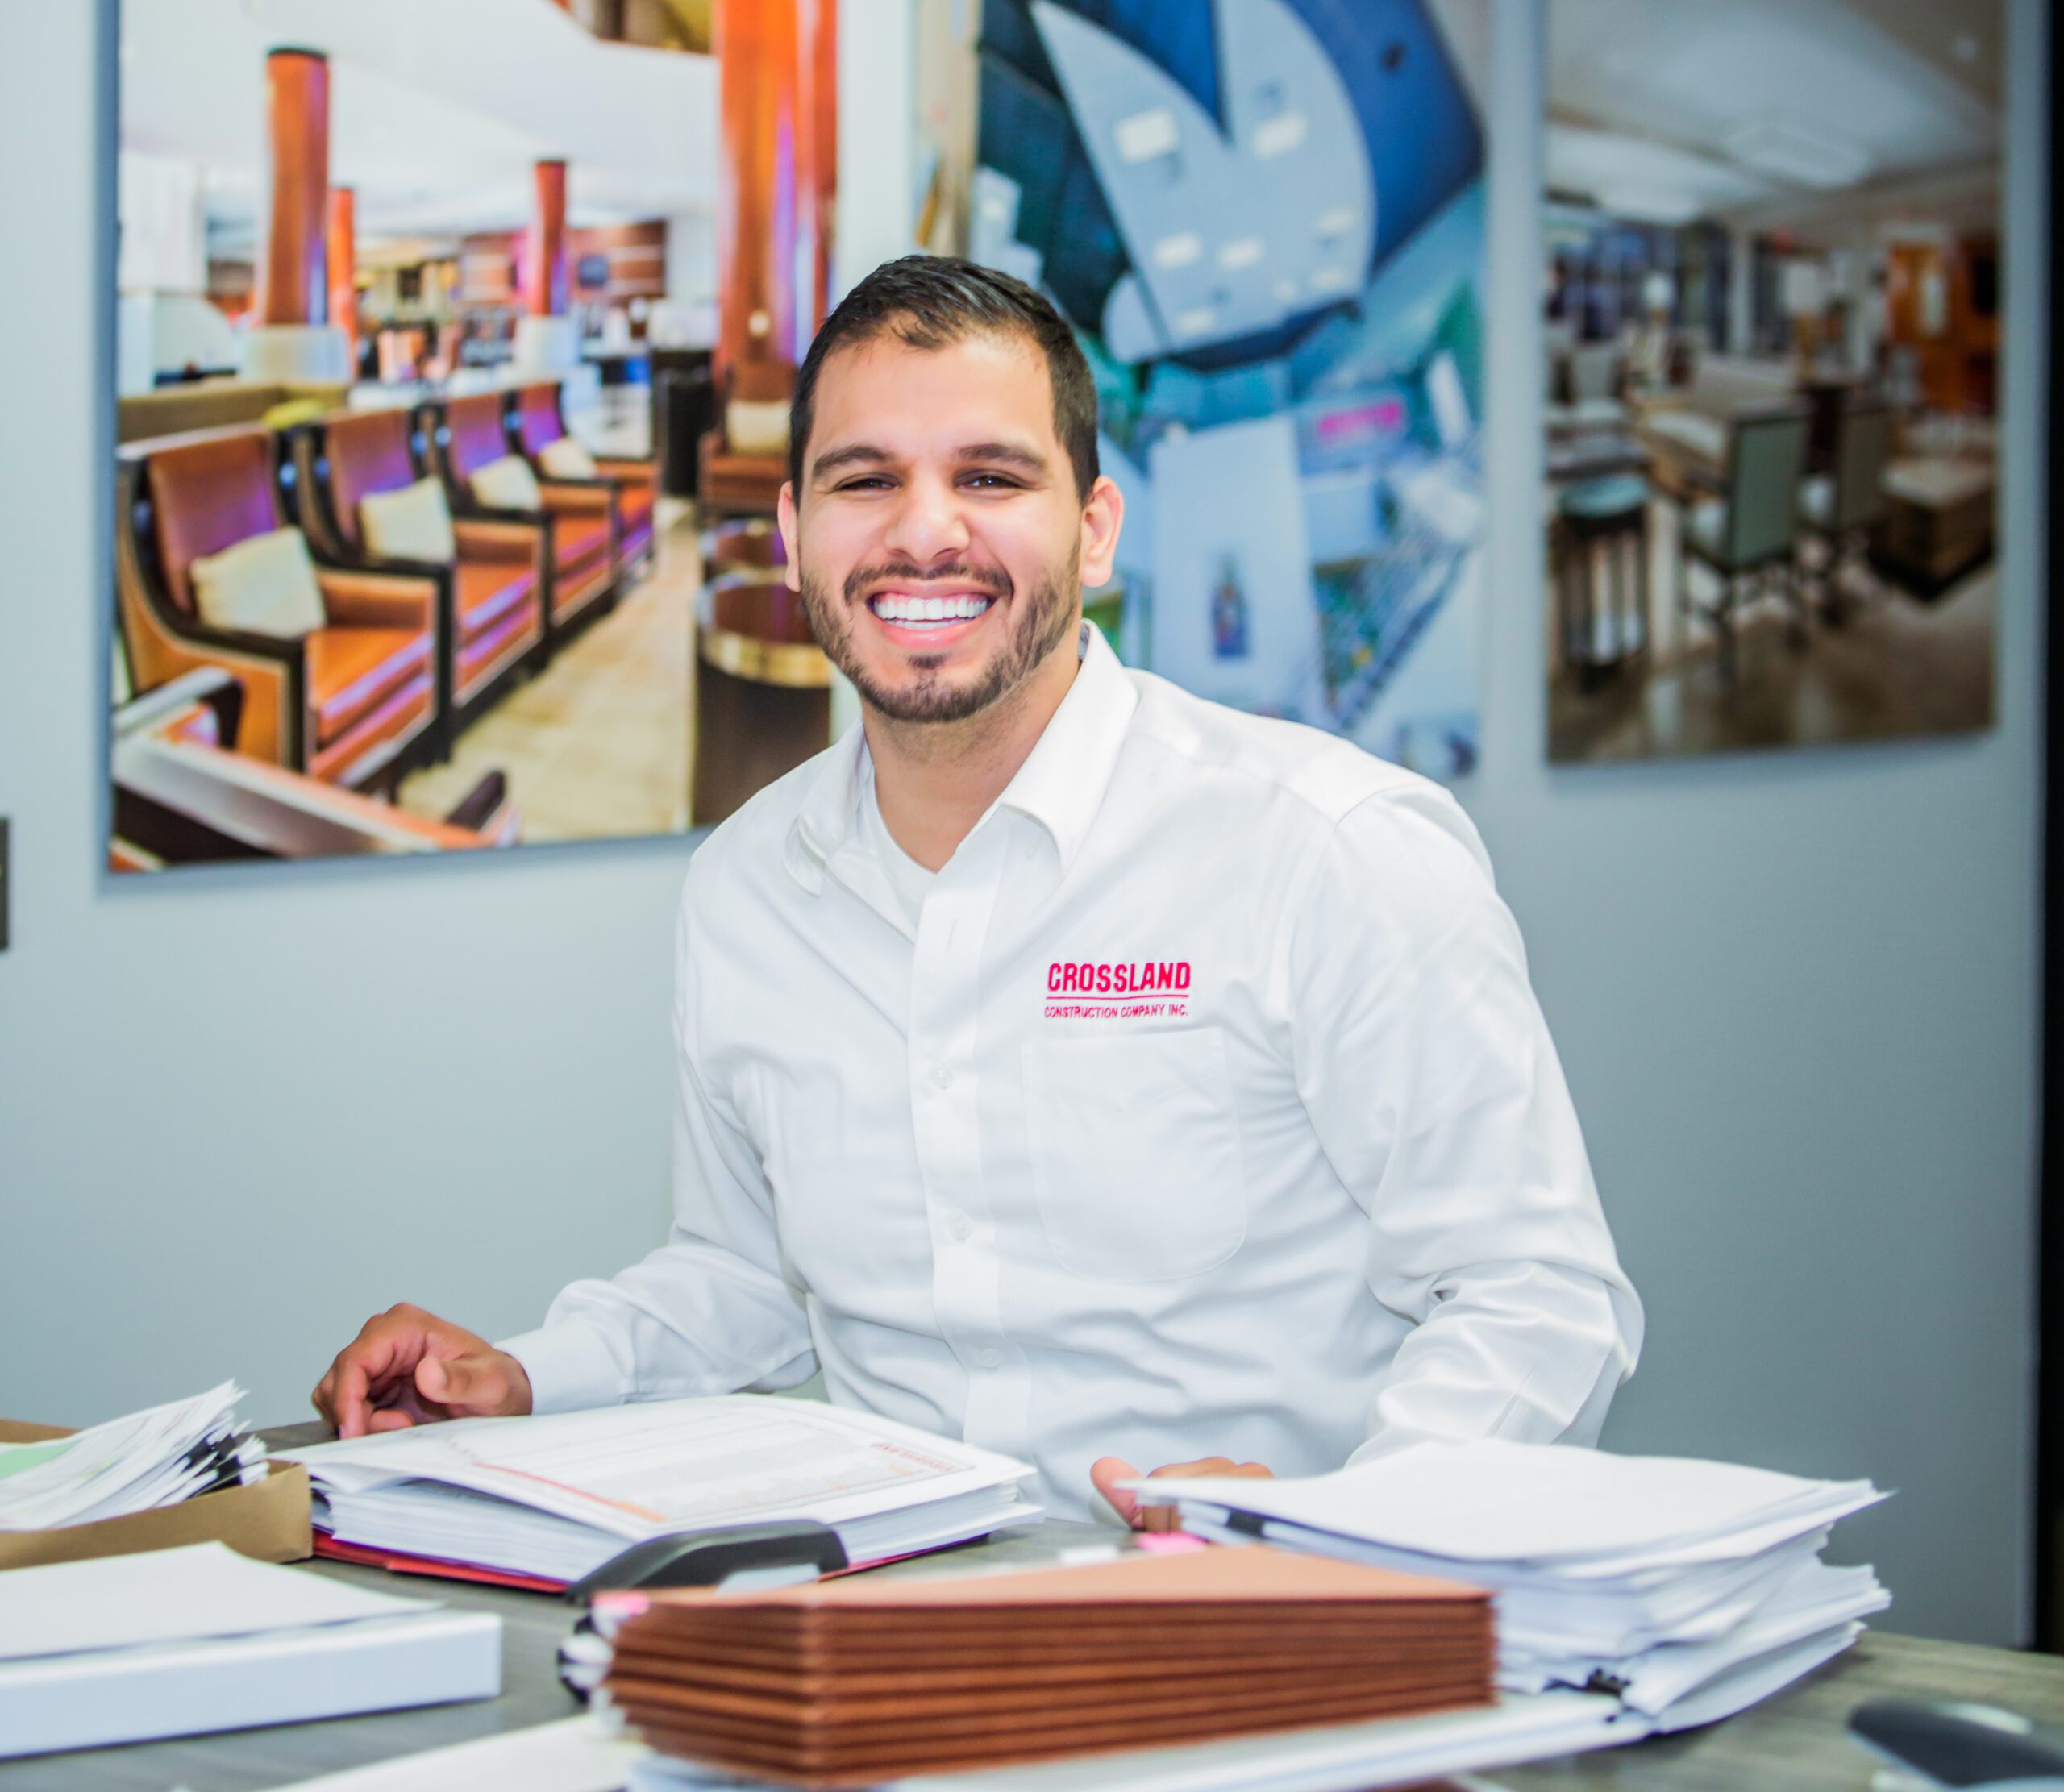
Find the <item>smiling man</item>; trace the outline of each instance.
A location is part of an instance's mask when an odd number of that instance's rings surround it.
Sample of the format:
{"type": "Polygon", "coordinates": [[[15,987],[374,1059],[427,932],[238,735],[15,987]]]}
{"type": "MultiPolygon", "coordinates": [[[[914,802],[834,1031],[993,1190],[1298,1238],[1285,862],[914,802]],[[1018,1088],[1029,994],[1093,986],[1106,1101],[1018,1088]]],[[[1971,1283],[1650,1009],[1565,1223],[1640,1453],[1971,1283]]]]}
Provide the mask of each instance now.
{"type": "Polygon", "coordinates": [[[821,1367],[830,1398],[1032,1460],[1050,1510],[1139,1517],[1120,1482],[1138,1472],[1314,1473],[1425,1437],[1592,1441],[1639,1347],[1641,1308],[1614,1255],[1565,1084],[1475,831],[1441,789],[1310,729],[1240,715],[1126,670],[1081,617],[1082,591],[1110,580],[1124,503],[1099,469],[1092,376],[1065,323],[1030,288],[961,261],[913,256],[877,269],[831,315],[800,370],[780,526],[817,638],[860,693],[863,726],[742,809],[693,857],[681,906],[675,1012],[677,1084],[674,1222],[668,1243],[613,1279],[572,1284],[539,1330],[499,1345],[410,1306],[371,1320],[316,1389],[316,1404],[348,1435],[462,1413],[517,1412],[797,1384],[821,1367]]]}

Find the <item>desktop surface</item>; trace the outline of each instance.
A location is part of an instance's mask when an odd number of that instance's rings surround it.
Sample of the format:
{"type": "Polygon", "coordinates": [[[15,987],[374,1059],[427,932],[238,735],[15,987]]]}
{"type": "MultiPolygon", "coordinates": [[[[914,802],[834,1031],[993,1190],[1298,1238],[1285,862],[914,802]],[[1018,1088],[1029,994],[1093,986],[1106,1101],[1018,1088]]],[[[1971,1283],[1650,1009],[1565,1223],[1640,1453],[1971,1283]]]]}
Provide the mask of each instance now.
{"type": "MultiPolygon", "coordinates": [[[[1742,1715],[1704,1730],[1485,1775],[1486,1783],[1515,1792],[1721,1792],[1751,1786],[1771,1792],[1868,1792],[1875,1764],[1846,1733],[1849,1712],[1876,1697],[1951,1698],[2000,1705],[2048,1723],[2064,1725],[2064,1658],[1870,1632],[1837,1661],[1742,1715]]],[[[574,1610],[557,1597],[318,1561],[312,1571],[360,1586],[441,1599],[451,1607],[497,1611],[504,1621],[504,1690],[497,1699],[0,1762],[0,1792],[260,1792],[324,1773],[573,1716],[581,1708],[557,1680],[556,1649],[576,1619],[574,1610]]],[[[1053,1522],[873,1571],[902,1577],[1036,1565],[1088,1543],[1130,1540],[1108,1527],[1053,1522]]],[[[312,1425],[267,1432],[276,1448],[314,1441],[325,1433],[312,1425]]]]}

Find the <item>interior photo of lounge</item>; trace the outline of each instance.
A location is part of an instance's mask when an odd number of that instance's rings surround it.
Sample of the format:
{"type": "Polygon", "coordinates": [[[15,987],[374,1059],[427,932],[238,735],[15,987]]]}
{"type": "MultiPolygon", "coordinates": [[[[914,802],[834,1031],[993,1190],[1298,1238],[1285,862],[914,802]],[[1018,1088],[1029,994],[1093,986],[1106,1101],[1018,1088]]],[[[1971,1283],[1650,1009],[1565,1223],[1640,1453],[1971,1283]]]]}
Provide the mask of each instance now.
{"type": "Polygon", "coordinates": [[[1898,0],[1747,0],[1694,9],[1653,0],[1551,0],[1547,10],[1545,582],[1550,759],[1597,761],[1949,734],[1991,726],[1995,677],[1996,415],[2003,364],[2000,17],[1994,0],[1947,9],[1898,0]]]}
{"type": "Polygon", "coordinates": [[[124,871],[214,859],[430,851],[654,834],[705,826],[829,742],[844,696],[784,588],[772,518],[785,464],[789,386],[829,293],[837,151],[836,47],[828,8],[736,8],[720,52],[710,0],[444,0],[429,8],[398,0],[122,0],[110,863],[124,871]]]}

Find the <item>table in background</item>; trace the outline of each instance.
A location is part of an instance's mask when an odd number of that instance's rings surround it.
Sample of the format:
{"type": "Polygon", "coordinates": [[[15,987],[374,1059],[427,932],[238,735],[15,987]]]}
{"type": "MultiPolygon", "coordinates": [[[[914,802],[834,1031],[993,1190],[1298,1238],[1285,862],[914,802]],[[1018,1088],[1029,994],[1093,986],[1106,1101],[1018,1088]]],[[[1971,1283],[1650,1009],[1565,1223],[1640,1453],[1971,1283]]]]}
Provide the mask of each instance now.
{"type": "MultiPolygon", "coordinates": [[[[1869,1632],[1836,1663],[1738,1717],[1698,1732],[1488,1774],[1490,1783],[1518,1792],[1868,1792],[1875,1762],[1845,1734],[1848,1712],[1875,1696],[1941,1697],[2000,1704],[2049,1723],[2064,1725],[2064,1658],[1869,1632]]],[[[456,1607],[497,1611],[504,1619],[504,1692],[495,1699],[0,1763],[0,1792],[260,1792],[316,1775],[572,1716],[580,1708],[556,1680],[556,1649],[575,1619],[572,1608],[553,1597],[458,1582],[433,1582],[327,1562],[313,1570],[347,1582],[401,1594],[419,1590],[456,1607]]],[[[876,1571],[909,1576],[1050,1562],[1063,1549],[1114,1537],[1109,1528],[1051,1522],[992,1540],[876,1571]]],[[[276,1444],[313,1441],[275,1430],[276,1444]]]]}

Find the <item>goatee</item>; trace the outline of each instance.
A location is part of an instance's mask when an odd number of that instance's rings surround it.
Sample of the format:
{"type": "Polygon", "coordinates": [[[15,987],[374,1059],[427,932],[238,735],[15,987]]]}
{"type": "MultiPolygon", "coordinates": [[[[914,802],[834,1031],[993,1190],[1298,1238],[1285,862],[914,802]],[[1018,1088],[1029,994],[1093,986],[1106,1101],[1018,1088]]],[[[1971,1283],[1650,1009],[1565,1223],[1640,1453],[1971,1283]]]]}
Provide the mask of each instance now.
{"type": "Polygon", "coordinates": [[[843,601],[834,602],[821,582],[805,572],[800,577],[800,592],[817,642],[870,707],[895,722],[949,723],[964,721],[990,708],[1020,685],[1062,641],[1072,620],[1073,605],[1068,595],[1078,584],[1079,551],[1070,553],[1066,567],[1045,576],[1022,597],[1006,643],[971,682],[951,684],[939,675],[945,655],[913,657],[918,676],[912,682],[893,689],[884,687],[863,667],[854,647],[852,617],[867,589],[892,580],[915,590],[927,585],[981,590],[1002,603],[1013,588],[1003,575],[959,564],[921,575],[914,568],[891,565],[857,568],[845,581],[843,601]]]}

